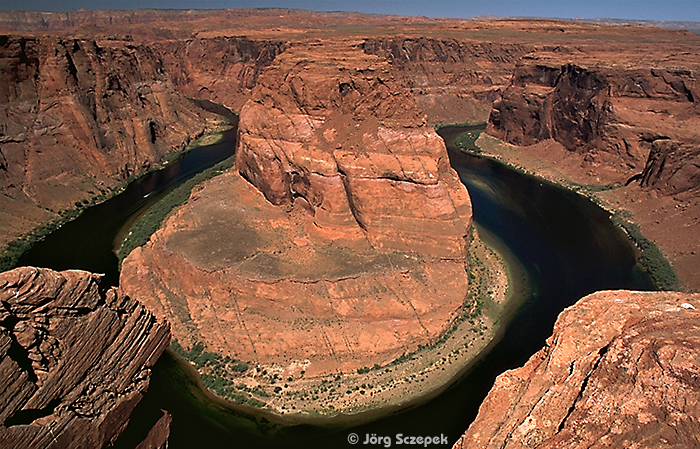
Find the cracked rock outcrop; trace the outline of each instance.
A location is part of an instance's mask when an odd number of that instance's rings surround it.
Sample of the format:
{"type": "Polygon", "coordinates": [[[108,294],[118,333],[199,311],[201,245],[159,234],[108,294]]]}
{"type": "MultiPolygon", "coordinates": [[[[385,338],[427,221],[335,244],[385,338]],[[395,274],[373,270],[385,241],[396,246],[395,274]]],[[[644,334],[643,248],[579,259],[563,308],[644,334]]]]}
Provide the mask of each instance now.
{"type": "MultiPolygon", "coordinates": [[[[0,391],[0,446],[10,448],[44,448],[51,447],[74,448],[101,447],[114,441],[127,425],[130,414],[148,387],[151,367],[169,344],[170,336],[168,325],[156,319],[145,307],[114,288],[104,291],[99,286],[100,275],[79,271],[56,272],[46,269],[23,267],[0,274],[0,377],[2,384],[0,391]]],[[[153,440],[151,448],[163,443],[153,440]]],[[[167,438],[167,430],[159,434],[167,438]]]]}
{"type": "Polygon", "coordinates": [[[700,295],[664,292],[603,291],[589,295],[561,313],[547,344],[522,367],[501,374],[481,406],[477,417],[454,448],[573,448],[588,447],[683,448],[700,447],[700,295]]]}

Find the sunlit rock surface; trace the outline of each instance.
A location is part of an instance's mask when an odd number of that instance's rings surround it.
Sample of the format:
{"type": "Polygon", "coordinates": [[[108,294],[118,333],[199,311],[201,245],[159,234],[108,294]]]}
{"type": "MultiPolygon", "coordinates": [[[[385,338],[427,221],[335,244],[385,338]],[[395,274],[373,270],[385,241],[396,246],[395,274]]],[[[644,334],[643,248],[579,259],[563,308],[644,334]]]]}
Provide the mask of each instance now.
{"type": "Polygon", "coordinates": [[[561,313],[547,344],[522,367],[501,374],[481,406],[477,417],[454,448],[575,448],[586,447],[687,448],[700,447],[700,295],[662,292],[603,291],[587,296],[561,313]]]}
{"type": "Polygon", "coordinates": [[[135,251],[124,261],[120,284],[134,297],[142,298],[154,312],[172,322],[175,336],[187,346],[199,341],[218,353],[255,363],[303,364],[308,375],[351,370],[389,361],[439,338],[460,312],[467,293],[466,251],[471,227],[471,204],[468,194],[449,164],[444,144],[432,128],[425,126],[425,116],[395,79],[390,65],[384,60],[366,53],[353,41],[292,44],[260,76],[251,98],[241,109],[235,170],[203,185],[144,247],[135,251]]]}

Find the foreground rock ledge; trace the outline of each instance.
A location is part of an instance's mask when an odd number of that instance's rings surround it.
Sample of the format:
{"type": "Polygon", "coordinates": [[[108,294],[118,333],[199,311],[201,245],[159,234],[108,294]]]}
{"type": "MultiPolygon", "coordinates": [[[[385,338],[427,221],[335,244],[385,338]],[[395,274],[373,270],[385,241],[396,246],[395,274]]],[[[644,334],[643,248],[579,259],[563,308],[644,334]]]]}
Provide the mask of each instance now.
{"type": "MultiPolygon", "coordinates": [[[[158,320],[143,306],[114,288],[104,291],[97,285],[101,276],[83,271],[56,272],[48,269],[22,267],[0,274],[0,448],[80,448],[101,447],[114,441],[127,425],[130,414],[148,387],[151,367],[168,345],[170,337],[168,324],[158,320]]],[[[165,441],[149,441],[149,447],[157,447],[165,441]]]]}
{"type": "Polygon", "coordinates": [[[700,295],[660,292],[605,291],[587,296],[561,314],[546,345],[521,368],[509,371],[499,376],[480,409],[477,418],[454,448],[569,448],[590,447],[681,448],[700,447],[700,295]]]}

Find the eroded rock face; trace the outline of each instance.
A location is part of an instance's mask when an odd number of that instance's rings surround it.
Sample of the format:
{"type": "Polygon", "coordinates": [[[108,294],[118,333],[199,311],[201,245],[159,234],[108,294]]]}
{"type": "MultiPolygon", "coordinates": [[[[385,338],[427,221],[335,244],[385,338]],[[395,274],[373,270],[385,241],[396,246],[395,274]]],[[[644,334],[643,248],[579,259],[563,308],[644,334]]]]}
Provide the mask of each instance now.
{"type": "Polygon", "coordinates": [[[697,135],[689,131],[700,124],[697,112],[697,102],[700,97],[695,72],[687,67],[697,67],[697,61],[689,60],[682,69],[669,62],[662,64],[655,60],[634,61],[625,54],[619,64],[611,64],[605,53],[556,55],[551,52],[538,51],[524,57],[517,65],[512,81],[499,100],[495,102],[489,120],[488,133],[513,144],[526,146],[553,139],[570,151],[581,154],[582,163],[591,167],[604,164],[615,170],[619,178],[611,181],[624,182],[628,179],[642,179],[642,187],[653,188],[664,194],[672,194],[700,187],[700,174],[697,170],[699,141],[697,135]]]}
{"type": "Polygon", "coordinates": [[[0,274],[0,355],[0,376],[3,386],[0,396],[0,445],[4,447],[43,448],[54,444],[68,448],[98,447],[115,440],[125,427],[132,411],[148,387],[150,368],[169,344],[169,326],[155,318],[145,307],[113,287],[104,292],[99,286],[100,276],[82,271],[57,272],[46,269],[23,267],[0,274]]]}
{"type": "Polygon", "coordinates": [[[147,45],[117,43],[107,46],[92,40],[45,37],[1,36],[0,41],[0,141],[0,190],[3,194],[3,241],[32,229],[31,222],[44,221],[52,214],[107,189],[116,187],[130,176],[142,173],[167,153],[184,149],[193,137],[202,133],[208,120],[217,121],[217,117],[198,108],[175,89],[163,70],[163,65],[158,55],[147,45]]]}
{"type": "Polygon", "coordinates": [[[240,111],[241,106],[248,98],[263,68],[270,64],[285,47],[285,42],[280,40],[260,39],[255,40],[244,37],[213,37],[154,42],[152,47],[162,59],[164,70],[180,93],[193,97],[203,98],[223,104],[236,111],[240,111]]]}
{"type": "Polygon", "coordinates": [[[403,85],[410,89],[421,109],[425,111],[430,122],[440,124],[461,123],[467,121],[476,123],[486,121],[489,113],[488,105],[497,99],[510,82],[516,62],[524,55],[534,50],[535,46],[528,43],[498,43],[468,39],[424,37],[378,37],[366,39],[361,46],[366,53],[386,58],[392,65],[403,85]]]}
{"type": "Polygon", "coordinates": [[[671,195],[696,189],[700,186],[700,143],[679,142],[678,140],[674,140],[664,137],[651,141],[651,149],[644,169],[641,175],[640,183],[643,187],[655,189],[664,195],[671,195]]]}
{"type": "Polygon", "coordinates": [[[369,241],[373,247],[409,251],[422,246],[417,252],[432,256],[463,259],[465,254],[464,238],[470,222],[471,208],[468,196],[450,167],[442,140],[434,131],[424,126],[425,117],[412,98],[395,79],[386,61],[364,54],[349,44],[342,43],[305,47],[282,54],[259,81],[259,88],[241,112],[236,168],[241,175],[259,189],[272,204],[284,205],[300,199],[310,206],[316,227],[327,233],[352,234],[369,241]]]}
{"type": "Polygon", "coordinates": [[[425,117],[408,93],[400,88],[387,61],[364,53],[355,42],[295,43],[261,74],[251,99],[241,109],[235,171],[208,182],[152,238],[148,245],[133,252],[123,263],[120,284],[134,297],[143,298],[151,309],[173,323],[174,334],[186,347],[200,340],[211,350],[245,361],[288,366],[298,363],[308,375],[353,371],[360,367],[387,363],[401,355],[438,338],[458,315],[467,292],[466,252],[471,224],[471,206],[468,194],[449,165],[444,143],[432,129],[424,125],[425,117]]]}
{"type": "Polygon", "coordinates": [[[660,292],[604,291],[587,296],[561,314],[546,345],[522,367],[501,374],[480,409],[477,417],[454,448],[567,448],[590,447],[686,448],[700,446],[700,310],[700,295],[660,292]]]}
{"type": "Polygon", "coordinates": [[[218,37],[133,43],[133,39],[101,40],[78,38],[2,36],[0,40],[0,64],[4,67],[0,80],[0,189],[4,194],[0,201],[3,215],[1,245],[56,217],[56,213],[103,191],[117,187],[131,176],[140,174],[159,162],[165,154],[183,149],[206,129],[221,121],[220,117],[205,111],[191,103],[186,96],[208,99],[238,110],[249,95],[262,68],[269,64],[284,47],[284,42],[276,40],[218,37]]]}

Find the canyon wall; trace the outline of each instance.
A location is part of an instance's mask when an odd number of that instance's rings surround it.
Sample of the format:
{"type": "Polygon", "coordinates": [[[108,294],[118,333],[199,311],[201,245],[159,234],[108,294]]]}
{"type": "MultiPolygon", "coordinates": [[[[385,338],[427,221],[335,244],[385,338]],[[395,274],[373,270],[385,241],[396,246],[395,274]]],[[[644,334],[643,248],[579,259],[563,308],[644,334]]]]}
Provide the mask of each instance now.
{"type": "MultiPolygon", "coordinates": [[[[148,169],[169,152],[181,149],[217,118],[192,106],[184,95],[206,97],[241,112],[236,168],[196,188],[187,204],[173,213],[149,243],[124,260],[121,282],[128,293],[171,322],[174,334],[186,348],[200,343],[219,354],[302,376],[349,372],[396,359],[439,338],[467,307],[466,249],[471,225],[471,203],[431,125],[489,119],[488,133],[515,145],[505,160],[536,159],[533,172],[561,169],[575,183],[598,190],[609,206],[630,210],[644,232],[670,254],[690,287],[699,288],[699,201],[698,36],[637,27],[614,27],[535,21],[471,22],[297,13],[283,17],[273,11],[238,13],[234,22],[225,14],[96,13],[92,16],[0,15],[3,24],[31,29],[71,29],[62,35],[0,35],[0,238],[10,240],[55,217],[57,212],[148,169]]],[[[697,296],[607,291],[587,298],[561,316],[552,341],[522,369],[501,376],[477,421],[460,443],[464,447],[500,445],[555,447],[583,442],[696,445],[697,425],[697,312],[682,303],[697,305],[697,296]]],[[[98,291],[92,275],[23,270],[10,272],[2,321],[6,355],[0,366],[17,395],[7,396],[0,441],[43,445],[51,441],[111,441],[125,425],[126,416],[147,384],[145,370],[162,346],[152,341],[152,358],[135,347],[70,333],[108,323],[109,330],[95,335],[128,341],[132,318],[166,338],[142,307],[115,292],[53,309],[39,300],[38,310],[15,302],[15,286],[34,276],[50,278],[47,285],[67,285],[72,292],[98,291]],[[82,349],[60,343],[64,338],[104,349],[98,374],[114,387],[99,388],[97,378],[65,375],[72,366],[84,371],[82,349]],[[68,327],[61,320],[89,320],[68,327]]]]}
{"type": "Polygon", "coordinates": [[[51,37],[1,36],[0,41],[0,148],[0,184],[2,211],[2,244],[56,216],[60,211],[118,185],[131,176],[142,173],[168,153],[184,149],[194,136],[202,133],[208,121],[215,122],[218,118],[192,105],[174,86],[164,72],[161,58],[148,46],[131,44],[104,46],[94,41],[51,37]]]}
{"type": "Polygon", "coordinates": [[[664,288],[699,289],[700,275],[697,269],[700,259],[696,236],[700,229],[700,138],[699,86],[697,76],[700,60],[696,51],[698,36],[685,32],[664,36],[660,30],[631,30],[605,45],[596,47],[593,43],[537,50],[524,56],[516,65],[511,82],[493,106],[486,132],[512,145],[503,145],[487,138],[481,140],[482,149],[500,159],[547,178],[585,190],[605,207],[634,222],[637,230],[632,232],[640,248],[647,250],[653,241],[673,266],[673,270],[663,261],[649,263],[658,279],[664,278],[664,288]],[[647,32],[645,40],[633,34],[647,32]]]}
{"type": "Polygon", "coordinates": [[[636,175],[643,187],[656,189],[667,195],[698,188],[700,184],[700,172],[697,167],[700,153],[700,139],[694,131],[700,124],[698,110],[699,86],[693,69],[697,67],[697,60],[679,61],[680,55],[672,55],[665,61],[628,61],[628,57],[623,57],[620,64],[610,64],[617,59],[612,56],[579,52],[560,54],[539,51],[526,56],[517,65],[511,82],[499,100],[494,103],[487,132],[514,145],[527,146],[552,139],[587,162],[604,164],[615,170],[622,183],[636,175]]]}
{"type": "Polygon", "coordinates": [[[163,69],[179,92],[191,97],[202,98],[223,104],[237,112],[248,98],[262,69],[271,63],[280,52],[284,51],[286,45],[284,40],[256,39],[236,36],[232,37],[219,36],[208,38],[194,38],[154,42],[151,47],[163,60],[163,69]]]}
{"type": "Polygon", "coordinates": [[[410,90],[421,109],[425,111],[431,124],[447,124],[467,122],[477,123],[487,121],[491,104],[509,84],[515,64],[523,56],[536,48],[533,44],[489,42],[466,38],[412,37],[379,37],[366,39],[361,46],[367,54],[377,55],[388,60],[404,86],[410,90]]]}
{"type": "MultiPolygon", "coordinates": [[[[113,287],[105,291],[99,285],[100,275],[79,271],[60,272],[30,267],[22,267],[0,274],[0,377],[3,386],[0,392],[0,446],[30,448],[62,447],[67,448],[99,447],[114,442],[128,423],[129,415],[149,386],[150,369],[170,342],[169,326],[155,318],[145,307],[113,287]]],[[[149,447],[156,447],[163,443],[168,432],[161,432],[161,441],[152,440],[149,447]]]]}
{"type": "Polygon", "coordinates": [[[501,374],[480,408],[477,418],[454,448],[572,448],[586,447],[687,448],[700,446],[700,358],[700,295],[659,292],[603,291],[587,296],[561,313],[545,346],[522,367],[501,374]]]}
{"type": "Polygon", "coordinates": [[[169,153],[182,150],[207,128],[214,127],[222,119],[193,105],[185,95],[213,100],[238,110],[254,85],[260,69],[270,63],[285,46],[279,41],[255,41],[243,38],[216,38],[134,44],[128,41],[101,41],[73,38],[2,36],[0,40],[0,62],[3,68],[0,81],[0,183],[3,244],[56,217],[60,211],[118,186],[132,176],[143,173],[169,153]]]}

